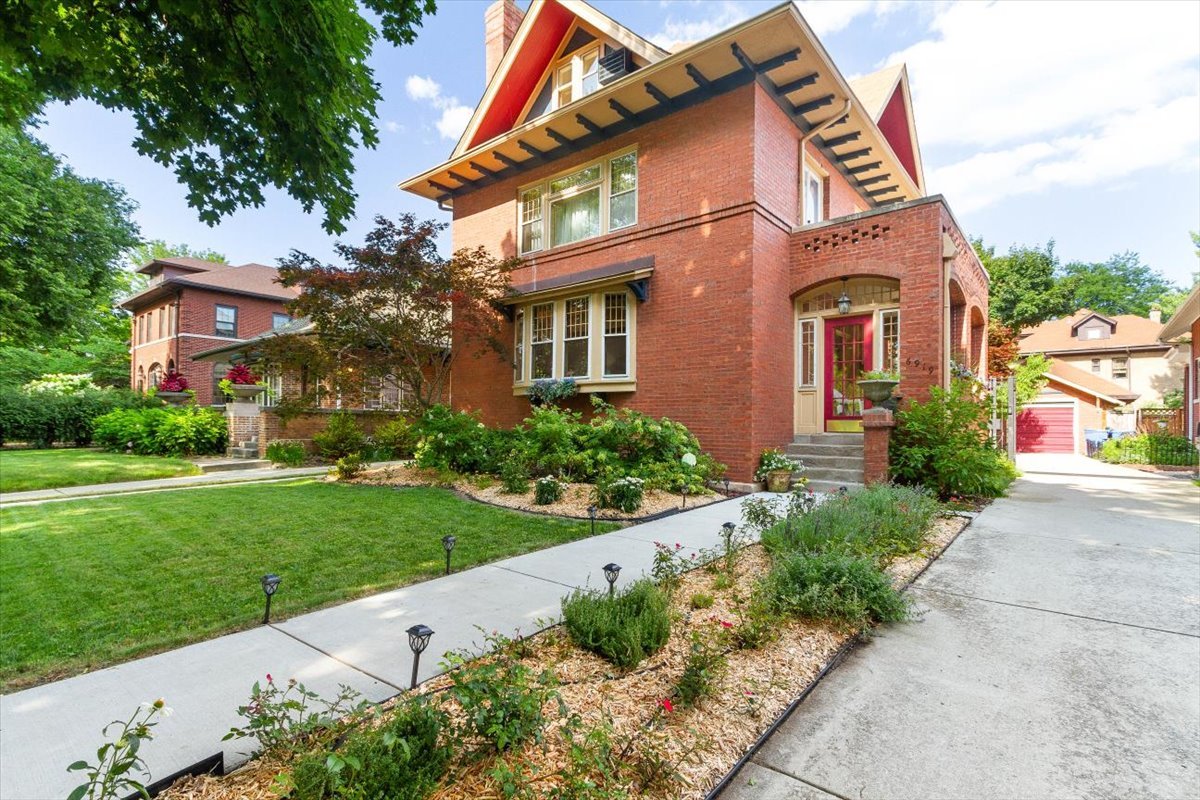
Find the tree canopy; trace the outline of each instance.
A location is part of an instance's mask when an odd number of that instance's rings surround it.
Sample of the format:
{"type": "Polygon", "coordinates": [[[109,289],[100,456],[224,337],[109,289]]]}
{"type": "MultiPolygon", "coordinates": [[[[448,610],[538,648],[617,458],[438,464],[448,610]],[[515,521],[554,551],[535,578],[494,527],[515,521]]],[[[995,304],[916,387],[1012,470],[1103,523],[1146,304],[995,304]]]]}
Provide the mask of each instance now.
{"type": "Polygon", "coordinates": [[[129,261],[131,266],[136,269],[153,260],[158,259],[177,257],[187,257],[222,264],[228,264],[228,258],[222,253],[209,249],[194,249],[186,244],[170,244],[160,239],[155,239],[142,242],[129,250],[129,261]]]}
{"type": "Polygon", "coordinates": [[[79,177],[44,145],[20,129],[0,126],[0,343],[18,346],[46,345],[63,338],[86,339],[97,331],[111,313],[114,294],[126,279],[124,253],[139,242],[139,229],[130,217],[135,206],[118,184],[79,177]]]}
{"type": "MultiPolygon", "coordinates": [[[[379,140],[375,124],[378,87],[367,61],[378,33],[353,0],[112,0],[17,0],[5,4],[0,32],[0,123],[16,127],[36,116],[48,102],[89,99],[106,108],[130,111],[139,132],[133,144],[137,151],[174,170],[202,220],[212,224],[240,207],[263,205],[265,186],[286,190],[307,211],[322,206],[326,231],[341,232],[353,213],[356,196],[352,186],[353,152],[359,146],[374,148],[379,140]]],[[[383,38],[396,45],[412,43],[424,16],[435,12],[435,0],[362,0],[365,7],[379,16],[383,38]]]]}
{"type": "Polygon", "coordinates": [[[980,239],[971,242],[991,278],[988,315],[1016,331],[1065,313],[1068,303],[1057,281],[1059,262],[1052,240],[1043,247],[1013,246],[1006,255],[997,256],[993,247],[985,246],[980,239]]]}
{"type": "Polygon", "coordinates": [[[404,214],[395,222],[379,215],[362,248],[339,243],[335,249],[347,267],[330,265],[295,250],[279,264],[280,282],[286,286],[304,286],[304,292],[288,304],[291,314],[312,320],[317,335],[295,334],[278,336],[262,344],[261,360],[287,367],[301,367],[343,398],[355,397],[374,381],[393,379],[408,390],[415,410],[444,400],[452,361],[506,350],[499,338],[500,320],[494,304],[509,291],[509,273],[518,260],[499,261],[482,248],[457,250],[449,260],[439,255],[435,239],[446,225],[404,214]]]}
{"type": "Polygon", "coordinates": [[[1063,268],[1059,283],[1071,311],[1086,308],[1108,315],[1128,314],[1146,317],[1152,306],[1160,302],[1163,296],[1178,289],[1160,274],[1141,262],[1136,253],[1126,252],[1114,256],[1102,263],[1070,263],[1063,268]]]}

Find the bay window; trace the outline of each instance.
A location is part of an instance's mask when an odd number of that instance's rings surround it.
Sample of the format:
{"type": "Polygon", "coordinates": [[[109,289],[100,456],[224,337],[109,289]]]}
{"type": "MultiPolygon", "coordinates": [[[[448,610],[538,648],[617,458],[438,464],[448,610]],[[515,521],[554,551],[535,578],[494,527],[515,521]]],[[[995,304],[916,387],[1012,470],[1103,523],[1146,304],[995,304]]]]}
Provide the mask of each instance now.
{"type": "Polygon", "coordinates": [[[623,287],[619,290],[602,290],[589,294],[539,302],[515,308],[513,316],[514,338],[514,385],[521,386],[536,380],[570,378],[584,384],[618,384],[632,381],[633,299],[623,287]]]}
{"type": "Polygon", "coordinates": [[[518,226],[520,234],[520,253],[525,254],[552,247],[568,244],[634,225],[637,220],[637,151],[632,150],[606,158],[550,179],[543,183],[523,188],[518,195],[518,226]]]}

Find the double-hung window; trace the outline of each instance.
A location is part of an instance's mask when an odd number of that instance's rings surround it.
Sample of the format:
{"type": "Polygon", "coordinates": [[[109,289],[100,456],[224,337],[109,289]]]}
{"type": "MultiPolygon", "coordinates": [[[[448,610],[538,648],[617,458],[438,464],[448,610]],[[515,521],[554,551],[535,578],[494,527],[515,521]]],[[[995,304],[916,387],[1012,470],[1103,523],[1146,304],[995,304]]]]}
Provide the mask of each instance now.
{"type": "Polygon", "coordinates": [[[215,335],[225,337],[237,338],[237,308],[233,306],[222,305],[218,304],[215,308],[215,335]]]}
{"type": "Polygon", "coordinates": [[[603,349],[604,377],[623,377],[628,375],[629,348],[628,303],[628,295],[624,292],[605,294],[603,299],[604,305],[604,330],[603,349]]]}
{"type": "Polygon", "coordinates": [[[1128,379],[1128,358],[1124,357],[1114,357],[1112,363],[1112,376],[1114,380],[1124,380],[1128,379]]]}
{"type": "Polygon", "coordinates": [[[544,303],[531,306],[531,378],[536,379],[554,378],[554,303],[544,303]]]}
{"type": "Polygon", "coordinates": [[[597,90],[600,86],[598,71],[600,50],[598,45],[582,49],[563,59],[555,70],[555,87],[556,107],[560,108],[597,90]]]}
{"type": "Polygon", "coordinates": [[[554,177],[543,183],[523,188],[518,195],[518,223],[521,255],[572,243],[631,226],[637,223],[638,164],[636,151],[626,151],[554,177]]]}
{"type": "Polygon", "coordinates": [[[564,364],[563,377],[585,378],[590,375],[590,296],[569,299],[565,302],[564,353],[564,364]]]}
{"type": "Polygon", "coordinates": [[[278,312],[274,312],[272,315],[272,329],[278,329],[290,323],[293,320],[289,314],[278,312]]]}
{"type": "Polygon", "coordinates": [[[805,164],[803,171],[802,188],[803,218],[803,224],[807,225],[822,221],[824,217],[823,202],[823,177],[805,164]]]}
{"type": "Polygon", "coordinates": [[[525,328],[525,321],[526,317],[524,309],[517,309],[514,316],[514,382],[519,383],[524,380],[525,328]]]}

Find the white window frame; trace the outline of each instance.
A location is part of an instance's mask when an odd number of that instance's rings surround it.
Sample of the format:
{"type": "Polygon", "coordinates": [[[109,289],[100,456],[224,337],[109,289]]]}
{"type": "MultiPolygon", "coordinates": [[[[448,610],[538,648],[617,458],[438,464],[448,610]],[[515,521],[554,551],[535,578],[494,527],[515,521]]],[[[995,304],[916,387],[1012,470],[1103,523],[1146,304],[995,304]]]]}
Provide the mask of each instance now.
{"type": "Polygon", "coordinates": [[[636,305],[630,292],[622,287],[611,286],[597,289],[583,295],[563,295],[554,299],[533,301],[514,308],[513,386],[520,388],[541,380],[570,378],[581,384],[626,383],[633,381],[634,338],[636,334],[636,305]],[[568,302],[586,298],[588,313],[588,332],[587,337],[588,369],[585,375],[566,375],[566,308],[568,302]],[[622,296],[625,304],[624,331],[621,335],[624,340],[625,372],[618,374],[606,372],[606,337],[605,329],[606,298],[610,296],[622,296]],[[535,376],[533,370],[533,308],[550,305],[553,322],[551,346],[553,351],[551,375],[535,376]]]}
{"type": "Polygon", "coordinates": [[[1099,358],[1092,358],[1090,361],[1090,369],[1091,373],[1097,375],[1101,374],[1102,368],[1102,360],[1099,358]]]}
{"type": "Polygon", "coordinates": [[[888,308],[878,311],[878,322],[876,328],[878,335],[874,362],[877,370],[890,370],[890,365],[884,365],[884,318],[888,315],[895,315],[897,332],[897,362],[895,366],[895,371],[899,372],[902,361],[899,356],[900,345],[901,319],[899,308],[888,308]]]}
{"type": "Polygon", "coordinates": [[[637,160],[638,145],[633,145],[592,161],[581,164],[554,174],[539,182],[519,187],[517,192],[516,215],[516,228],[519,250],[522,256],[555,248],[573,245],[618,230],[630,229],[638,225],[638,194],[640,186],[640,165],[637,160]],[[599,186],[599,221],[598,232],[594,235],[556,245],[552,243],[552,233],[551,206],[556,202],[568,199],[593,190],[599,186]],[[616,196],[632,193],[634,210],[632,222],[613,229],[610,224],[612,193],[611,162],[634,152],[636,168],[633,188],[620,192],[616,196]],[[589,169],[599,165],[599,179],[551,194],[550,183],[589,169]],[[540,218],[526,212],[526,195],[536,191],[540,193],[540,218]],[[526,225],[535,225],[540,222],[541,237],[535,247],[526,240],[526,225]]]}
{"type": "Polygon", "coordinates": [[[824,210],[825,179],[827,175],[806,158],[803,162],[800,198],[800,219],[802,225],[811,225],[825,221],[824,210]],[[817,189],[816,206],[813,218],[809,219],[808,187],[811,181],[815,181],[817,189]]]}
{"type": "Polygon", "coordinates": [[[1129,375],[1130,358],[1126,357],[1114,357],[1111,362],[1111,372],[1113,380],[1129,380],[1129,375]],[[1122,362],[1123,375],[1118,375],[1118,361],[1122,362]]]}
{"type": "Polygon", "coordinates": [[[562,363],[556,373],[565,378],[571,378],[577,381],[585,381],[590,379],[592,369],[592,352],[594,340],[593,332],[594,310],[594,295],[583,295],[565,298],[562,302],[563,309],[562,318],[562,326],[559,338],[562,343],[562,363]],[[586,324],[587,330],[583,337],[567,337],[567,328],[569,316],[568,306],[571,302],[580,300],[584,301],[584,307],[587,318],[586,324]],[[567,345],[568,341],[584,341],[586,345],[586,369],[581,375],[567,375],[567,345]]]}
{"type": "Polygon", "coordinates": [[[599,90],[599,65],[602,55],[601,42],[598,40],[582,47],[556,62],[552,69],[553,81],[553,96],[552,110],[556,110],[599,90]],[[593,65],[590,74],[594,74],[596,81],[596,88],[585,94],[583,90],[583,83],[586,74],[583,70],[583,62],[588,55],[594,55],[593,65]],[[563,83],[563,72],[569,70],[569,83],[563,83]],[[565,89],[570,94],[565,101],[561,98],[565,89]]]}
{"type": "Polygon", "coordinates": [[[797,320],[797,363],[796,368],[797,388],[803,390],[816,390],[818,381],[818,371],[819,355],[817,336],[817,326],[820,319],[813,317],[808,317],[797,320]],[[806,342],[811,342],[812,348],[812,369],[811,382],[805,382],[804,377],[804,349],[806,342]],[[806,335],[805,331],[806,326],[810,329],[806,335]]]}

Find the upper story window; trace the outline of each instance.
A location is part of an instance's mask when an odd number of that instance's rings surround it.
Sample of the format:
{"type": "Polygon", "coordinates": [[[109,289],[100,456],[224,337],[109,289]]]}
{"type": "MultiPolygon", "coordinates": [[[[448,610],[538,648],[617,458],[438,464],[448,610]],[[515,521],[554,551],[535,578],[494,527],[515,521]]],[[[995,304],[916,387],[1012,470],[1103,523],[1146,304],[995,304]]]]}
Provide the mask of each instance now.
{"type": "Polygon", "coordinates": [[[272,329],[277,329],[286,325],[292,321],[292,319],[289,314],[276,312],[272,314],[272,329]]]}
{"type": "Polygon", "coordinates": [[[215,306],[215,335],[219,336],[237,338],[237,308],[233,306],[221,305],[219,304],[215,306]]]}
{"type": "Polygon", "coordinates": [[[525,187],[519,192],[518,213],[521,254],[528,254],[549,247],[564,245],[634,225],[637,220],[637,151],[630,150],[592,163],[533,186],[525,187]]]}
{"type": "Polygon", "coordinates": [[[1094,374],[1101,374],[1101,359],[1097,358],[1092,358],[1090,363],[1091,365],[1091,372],[1094,374]]]}
{"type": "Polygon", "coordinates": [[[811,167],[806,163],[803,168],[801,192],[802,200],[802,224],[806,225],[816,223],[824,220],[824,176],[811,167]]]}
{"type": "Polygon", "coordinates": [[[1124,357],[1114,357],[1112,363],[1112,378],[1118,380],[1124,380],[1128,378],[1128,358],[1124,357]]]}
{"type": "Polygon", "coordinates": [[[599,70],[600,48],[598,44],[577,51],[560,61],[555,70],[555,105],[558,109],[595,91],[600,87],[599,78],[599,70]]]}

